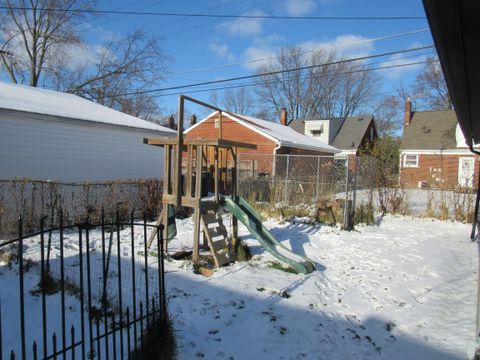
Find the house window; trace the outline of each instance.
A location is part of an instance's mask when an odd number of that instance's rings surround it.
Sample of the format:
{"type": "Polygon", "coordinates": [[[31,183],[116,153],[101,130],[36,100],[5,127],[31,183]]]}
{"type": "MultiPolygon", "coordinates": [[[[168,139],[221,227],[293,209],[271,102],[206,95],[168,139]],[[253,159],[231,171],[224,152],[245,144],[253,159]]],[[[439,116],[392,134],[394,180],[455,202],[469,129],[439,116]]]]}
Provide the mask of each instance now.
{"type": "Polygon", "coordinates": [[[404,159],[403,166],[406,167],[418,167],[419,158],[418,155],[404,155],[404,159]]]}
{"type": "Polygon", "coordinates": [[[318,137],[322,135],[323,133],[323,124],[322,124],[319,129],[311,130],[310,132],[313,137],[318,137]]]}

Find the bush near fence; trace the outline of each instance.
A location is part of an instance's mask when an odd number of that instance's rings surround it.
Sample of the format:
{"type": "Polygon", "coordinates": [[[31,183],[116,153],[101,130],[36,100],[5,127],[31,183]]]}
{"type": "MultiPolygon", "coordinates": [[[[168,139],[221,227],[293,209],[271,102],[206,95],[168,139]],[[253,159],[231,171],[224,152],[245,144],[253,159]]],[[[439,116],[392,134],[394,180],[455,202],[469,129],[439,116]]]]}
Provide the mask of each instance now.
{"type": "Polygon", "coordinates": [[[137,216],[142,216],[144,210],[148,219],[153,219],[161,208],[162,188],[162,181],[158,179],[123,180],[99,182],[61,182],[25,179],[0,180],[0,239],[7,239],[17,232],[17,219],[21,216],[24,220],[25,232],[31,232],[37,230],[42,217],[48,217],[47,226],[55,226],[61,208],[65,224],[71,224],[82,221],[88,216],[92,222],[99,222],[102,209],[120,210],[121,219],[129,218],[128,209],[135,209],[137,216]]]}

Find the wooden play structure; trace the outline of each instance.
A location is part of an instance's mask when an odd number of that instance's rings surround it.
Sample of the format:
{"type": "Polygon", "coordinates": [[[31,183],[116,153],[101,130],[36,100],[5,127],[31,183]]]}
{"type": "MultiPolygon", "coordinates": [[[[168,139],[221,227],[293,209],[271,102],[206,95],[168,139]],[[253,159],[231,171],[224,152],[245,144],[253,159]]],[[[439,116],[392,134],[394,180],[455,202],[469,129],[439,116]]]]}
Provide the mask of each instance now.
{"type": "Polygon", "coordinates": [[[180,96],[179,101],[178,131],[176,138],[166,138],[144,139],[145,144],[164,147],[164,187],[162,213],[162,224],[171,224],[171,206],[182,206],[194,209],[194,232],[192,261],[198,264],[200,251],[200,236],[203,229],[203,250],[209,250],[216,268],[235,260],[238,247],[237,235],[238,229],[238,223],[236,218],[232,218],[232,229],[230,237],[219,213],[220,194],[236,196],[237,157],[238,149],[255,149],[256,145],[222,139],[222,110],[214,106],[186,96],[180,96]],[[185,99],[219,112],[220,117],[217,139],[184,139],[182,131],[185,99]]]}
{"type": "Polygon", "coordinates": [[[315,264],[310,260],[294,253],[277,240],[263,224],[260,216],[248,202],[237,194],[237,159],[239,149],[255,149],[257,145],[222,139],[222,114],[226,111],[206,103],[183,95],[179,97],[178,124],[177,137],[152,138],[144,139],[145,144],[164,147],[164,167],[162,213],[157,223],[163,223],[166,229],[165,250],[167,250],[167,243],[175,234],[175,221],[173,207],[186,207],[194,209],[194,227],[192,261],[197,264],[204,258],[212,257],[214,266],[218,268],[236,260],[239,246],[238,233],[238,220],[242,222],[250,232],[268,252],[300,273],[309,273],[315,269],[315,264]],[[184,108],[185,100],[204,106],[218,112],[219,118],[217,136],[212,138],[183,138],[184,108]],[[231,230],[229,234],[221,216],[222,211],[232,212],[231,230]],[[202,244],[199,243],[203,232],[202,244]]]}

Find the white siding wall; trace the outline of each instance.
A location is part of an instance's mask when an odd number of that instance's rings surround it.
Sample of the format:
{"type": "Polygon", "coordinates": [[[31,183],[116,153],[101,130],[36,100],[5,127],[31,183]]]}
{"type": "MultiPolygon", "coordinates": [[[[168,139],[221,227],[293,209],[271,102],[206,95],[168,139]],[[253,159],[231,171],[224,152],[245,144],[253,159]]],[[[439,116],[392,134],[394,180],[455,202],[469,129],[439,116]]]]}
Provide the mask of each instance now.
{"type": "Polygon", "coordinates": [[[143,137],[163,136],[160,132],[132,130],[86,123],[73,122],[68,120],[58,121],[45,121],[45,119],[31,118],[39,116],[33,115],[26,119],[24,115],[0,114],[0,178],[26,177],[30,178],[75,181],[87,181],[161,177],[163,172],[163,152],[162,148],[143,144],[143,137]]]}

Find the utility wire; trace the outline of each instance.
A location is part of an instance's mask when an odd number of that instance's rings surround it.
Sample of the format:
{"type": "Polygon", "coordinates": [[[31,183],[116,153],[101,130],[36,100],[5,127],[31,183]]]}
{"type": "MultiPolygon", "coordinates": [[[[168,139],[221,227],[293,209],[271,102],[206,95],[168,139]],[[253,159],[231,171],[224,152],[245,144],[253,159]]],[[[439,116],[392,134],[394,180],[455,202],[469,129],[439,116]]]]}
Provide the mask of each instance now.
{"type": "MultiPolygon", "coordinates": [[[[163,94],[154,95],[154,97],[161,97],[178,95],[185,94],[189,94],[206,92],[218,90],[224,90],[238,88],[246,87],[255,86],[262,84],[262,82],[253,82],[251,83],[247,83],[228,86],[212,88],[182,92],[178,92],[163,94]]],[[[319,77],[338,75],[342,75],[365,72],[381,70],[388,69],[405,67],[422,64],[428,63],[431,61],[421,61],[417,62],[414,62],[402,64],[383,66],[384,67],[369,68],[350,71],[346,72],[332,73],[324,75],[319,77]]],[[[302,80],[306,80],[312,77],[308,75],[299,79],[302,80]]],[[[300,80],[296,78],[294,79],[284,80],[286,81],[296,81],[300,80]]],[[[434,62],[438,62],[438,60],[433,60],[434,62]]]]}
{"type": "MultiPolygon", "coordinates": [[[[180,72],[173,74],[174,75],[182,75],[213,70],[226,68],[241,65],[249,64],[266,61],[279,58],[276,56],[270,56],[272,57],[259,58],[246,61],[242,61],[231,63],[215,66],[201,68],[180,72]]],[[[427,28],[421,29],[389,35],[387,35],[375,38],[363,40],[355,42],[343,44],[336,46],[334,48],[353,46],[373,42],[394,38],[404,36],[416,34],[431,31],[427,28]]],[[[314,52],[319,50],[323,48],[316,48],[311,50],[301,51],[297,51],[288,53],[279,57],[282,58],[297,54],[301,55],[314,52]]]]}
{"type": "Polygon", "coordinates": [[[364,60],[381,57],[405,53],[433,48],[433,45],[400,50],[365,56],[354,58],[335,61],[327,63],[318,64],[282,70],[274,71],[258,74],[242,76],[218,80],[205,81],[197,83],[174,86],[169,87],[138,91],[123,93],[118,95],[123,96],[152,93],[171,90],[175,90],[206,85],[228,82],[255,78],[280,74],[310,69],[327,66],[364,60]]]}
{"type": "Polygon", "coordinates": [[[98,14],[136,15],[143,16],[181,17],[194,17],[217,18],[250,19],[268,19],[291,20],[364,20],[368,21],[377,20],[424,20],[427,18],[423,16],[368,16],[364,17],[356,16],[297,16],[253,15],[205,14],[166,12],[153,12],[132,11],[110,10],[95,10],[52,8],[40,7],[0,6],[0,10],[28,10],[62,12],[89,13],[98,14]]]}

